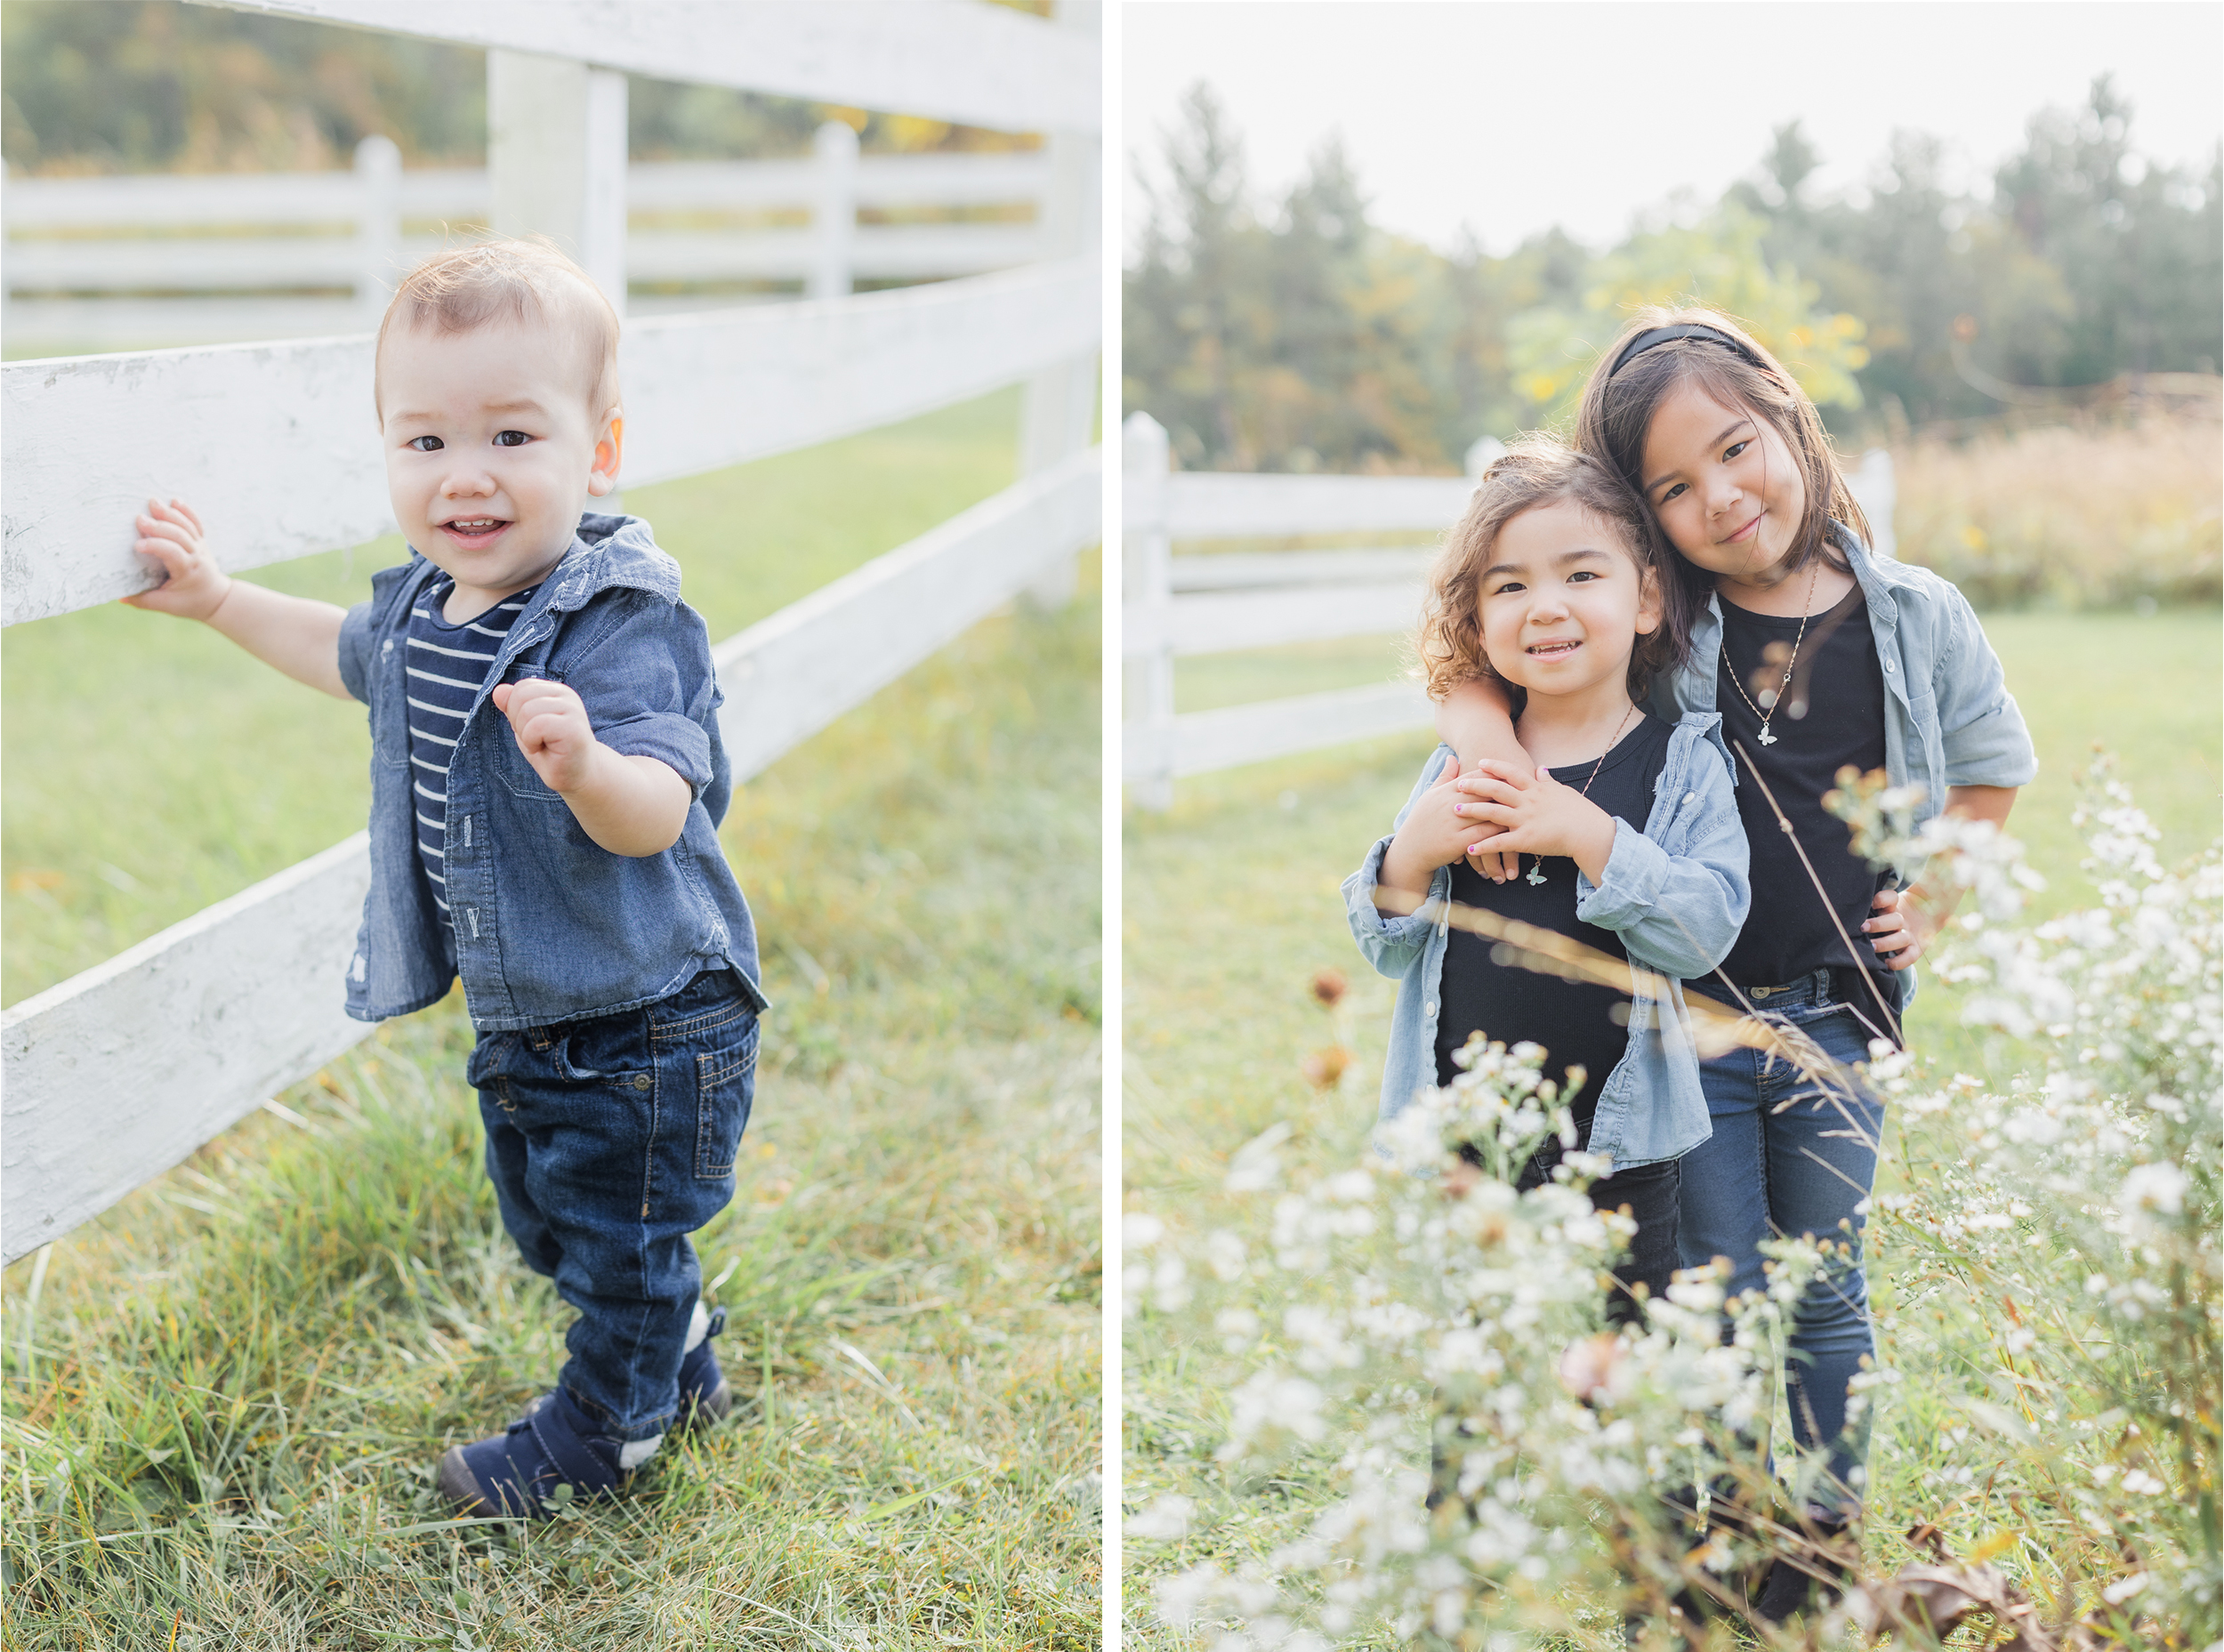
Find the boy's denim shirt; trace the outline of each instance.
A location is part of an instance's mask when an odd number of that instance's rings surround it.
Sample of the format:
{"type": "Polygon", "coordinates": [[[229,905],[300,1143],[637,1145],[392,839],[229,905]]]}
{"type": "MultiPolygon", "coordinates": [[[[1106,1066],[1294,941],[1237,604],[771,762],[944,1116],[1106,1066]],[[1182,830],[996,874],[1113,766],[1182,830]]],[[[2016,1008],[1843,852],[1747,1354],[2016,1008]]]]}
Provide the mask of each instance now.
{"type": "MultiPolygon", "coordinates": [[[[1966,598],[1948,581],[1929,570],[1877,554],[1841,524],[1831,524],[1863,593],[1885,685],[1886,771],[1893,786],[1921,785],[1924,796],[1914,811],[1917,826],[1943,810],[1948,788],[1958,785],[2019,787],[2031,783],[2037,772],[2035,751],[2015,699],[2004,687],[2004,673],[1966,598]]],[[[1664,718],[1714,711],[1722,640],[1720,599],[1712,594],[1695,618],[1689,652],[1684,665],[1655,686],[1651,709],[1664,718]]],[[[1914,995],[1917,971],[1901,971],[1902,1010],[1914,995]]],[[[1922,868],[1899,868],[1904,882],[1914,881],[1922,868]]]]}
{"type": "MultiPolygon", "coordinates": [[[[1643,834],[1619,818],[1602,884],[1576,871],[1577,917],[1618,934],[1632,961],[1666,979],[1665,1006],[1640,993],[1632,998],[1628,1048],[1599,1092],[1588,1150],[1609,1156],[1617,1170],[1676,1158],[1709,1138],[1711,1127],[1680,980],[1705,974],[1728,955],[1747,915],[1749,853],[1731,786],[1718,716],[1711,713],[1682,717],[1672,734],[1643,834]]],[[[1429,903],[1406,918],[1382,913],[1374,899],[1390,837],[1385,835],[1342,886],[1350,925],[1364,955],[1379,972],[1399,980],[1383,1077],[1380,1113],[1392,1117],[1434,1080],[1440,980],[1446,946],[1451,868],[1439,866],[1431,881],[1429,903]]],[[[1451,748],[1441,745],[1426,764],[1397,825],[1442,773],[1451,748]]]]}
{"type": "Polygon", "coordinates": [[[700,970],[731,967],[762,1009],[753,918],[715,835],[732,791],[716,713],[721,702],[703,619],[680,600],[680,570],[639,518],[586,514],[570,547],[512,626],[460,735],[447,778],[446,865],[454,938],[443,927],[416,863],[408,748],[404,640],[411,605],[438,570],[421,555],[374,575],[372,600],[348,611],[339,643],[341,677],[352,696],[368,704],[372,735],[371,885],[347,984],[347,1013],[371,1021],[407,1013],[439,1001],[460,973],[474,1027],[501,1032],[614,1013],[670,995],[700,970]],[[695,794],[680,840],[660,854],[634,858],[610,853],[589,839],[561,797],[540,781],[490,697],[494,684],[529,677],[563,682],[579,694],[598,739],[621,754],[657,757],[686,778],[695,794]]]}

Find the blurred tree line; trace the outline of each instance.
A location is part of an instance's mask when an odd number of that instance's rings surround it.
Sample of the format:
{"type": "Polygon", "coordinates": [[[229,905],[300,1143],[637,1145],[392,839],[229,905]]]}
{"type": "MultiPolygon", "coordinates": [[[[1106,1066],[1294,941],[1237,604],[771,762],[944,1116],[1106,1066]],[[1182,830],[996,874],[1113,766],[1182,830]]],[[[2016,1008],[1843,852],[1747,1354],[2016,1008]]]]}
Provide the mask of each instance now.
{"type": "MultiPolygon", "coordinates": [[[[486,156],[484,52],[439,43],[163,0],[7,0],[0,7],[0,147],[11,172],[46,173],[310,170],[345,166],[362,137],[381,133],[398,142],[407,165],[479,165],[486,156]]],[[[635,159],[716,158],[806,153],[815,127],[829,117],[848,120],[867,150],[1031,148],[1033,139],[918,119],[634,77],[629,86],[629,144],[635,159]]],[[[1047,0],[1020,9],[1046,11],[1047,0]]]]}
{"type": "Polygon", "coordinates": [[[1124,277],[1124,402],[1166,424],[1181,463],[1195,469],[1456,470],[1470,442],[1565,417],[1594,360],[1636,304],[1700,300],[1737,315],[1791,367],[1841,434],[1998,415],[2005,399],[2059,399],[2128,373],[2216,373],[2224,353],[2224,153],[2203,174],[2148,163],[2130,147],[2131,108],[2103,77],[2081,110],[2041,112],[1983,198],[1945,186],[1939,139],[1898,133],[1863,192],[1823,199],[1810,187],[1819,157],[1794,122],[1780,129],[1759,166],[1694,221],[1643,223],[1618,246],[1596,254],[1553,229],[1495,258],[1469,244],[1443,253],[1370,226],[1361,184],[1337,139],[1317,149],[1304,177],[1277,202],[1253,200],[1238,141],[1209,86],[1191,89],[1124,277]]]}

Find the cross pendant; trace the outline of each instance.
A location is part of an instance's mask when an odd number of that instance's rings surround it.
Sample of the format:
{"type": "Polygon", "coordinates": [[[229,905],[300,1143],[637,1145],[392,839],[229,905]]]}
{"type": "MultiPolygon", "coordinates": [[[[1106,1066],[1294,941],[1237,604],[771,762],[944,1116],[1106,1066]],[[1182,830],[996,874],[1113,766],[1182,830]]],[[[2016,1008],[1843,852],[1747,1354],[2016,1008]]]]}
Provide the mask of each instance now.
{"type": "Polygon", "coordinates": [[[1777,743],[1777,737],[1773,735],[1765,723],[1758,734],[1758,742],[1765,745],[1777,743]]]}

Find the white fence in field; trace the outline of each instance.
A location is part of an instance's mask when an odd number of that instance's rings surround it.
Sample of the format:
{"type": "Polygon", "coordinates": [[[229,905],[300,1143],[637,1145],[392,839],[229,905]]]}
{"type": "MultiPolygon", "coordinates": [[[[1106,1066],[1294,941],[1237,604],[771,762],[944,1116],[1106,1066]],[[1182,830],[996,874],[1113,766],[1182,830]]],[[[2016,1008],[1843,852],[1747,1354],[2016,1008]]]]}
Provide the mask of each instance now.
{"type": "MultiPolygon", "coordinates": [[[[1189,713],[1175,713],[1176,659],[1304,641],[1407,632],[1416,622],[1430,550],[1371,548],[1173,555],[1178,542],[1448,529],[1467,506],[1474,477],[1379,477],[1172,471],[1167,432],[1140,411],[1124,423],[1122,464],[1124,597],[1123,641],[1132,710],[1124,732],[1123,770],[1139,807],[1168,809],[1175,779],[1355,740],[1427,727],[1431,708],[1418,681],[1406,679],[1189,713]]],[[[1850,479],[1882,552],[1891,554],[1894,479],[1889,453],[1871,449],[1850,479]]],[[[1487,438],[1469,452],[1470,471],[1479,472],[1499,448],[1487,438]]]]}
{"type": "MultiPolygon", "coordinates": [[[[727,744],[738,778],[752,775],[1022,591],[1069,592],[1073,558],[1100,536],[1100,454],[1090,447],[1100,327],[1095,200],[1099,117],[1095,7],[1076,4],[1052,23],[969,0],[612,7],[598,0],[214,0],[211,3],[463,42],[489,49],[491,217],[499,232],[545,231],[573,250],[623,308],[625,261],[625,70],[1046,133],[1045,260],[1015,270],[865,295],[628,321],[620,354],[631,483],[691,474],[860,431],[1021,382],[1020,482],[719,645],[727,744]]],[[[92,1217],[365,1036],[342,1011],[343,979],[369,872],[360,834],[0,1014],[0,1253],[12,1261],[92,1217]]],[[[21,362],[2,367],[4,624],[82,609],[153,583],[131,548],[133,514],[149,493],[188,495],[237,568],[362,542],[391,528],[370,403],[371,339],[351,336],[21,362]]]]}
{"type": "MultiPolygon", "coordinates": [[[[307,335],[375,326],[399,273],[463,235],[449,226],[487,223],[494,197],[487,168],[405,170],[391,140],[373,135],[358,145],[352,171],[262,174],[11,180],[4,198],[6,245],[0,327],[13,342],[85,348],[307,335]]],[[[1055,251],[1049,206],[1056,173],[1048,151],[860,156],[852,128],[833,121],[819,128],[810,159],[631,164],[625,173],[624,280],[631,286],[799,281],[806,297],[842,297],[859,281],[906,282],[973,274],[1037,262],[1055,251]],[[859,222],[859,214],[980,209],[1025,209],[1028,221],[859,222]],[[808,213],[808,226],[701,223],[808,213]],[[665,219],[693,221],[689,229],[657,227],[665,219]]],[[[700,295],[634,296],[637,313],[703,308],[700,295]]]]}

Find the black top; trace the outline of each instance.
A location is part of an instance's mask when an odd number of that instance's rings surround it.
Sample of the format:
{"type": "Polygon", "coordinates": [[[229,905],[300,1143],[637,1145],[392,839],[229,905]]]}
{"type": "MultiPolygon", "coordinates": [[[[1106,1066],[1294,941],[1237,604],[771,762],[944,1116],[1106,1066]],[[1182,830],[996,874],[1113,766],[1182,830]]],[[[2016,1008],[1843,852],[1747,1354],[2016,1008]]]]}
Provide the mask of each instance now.
{"type": "MultiPolygon", "coordinates": [[[[1588,1076],[1581,1092],[1568,1101],[1586,1141],[1598,1092],[1628,1049],[1628,1031],[1614,1019],[1628,995],[1606,987],[1571,981],[1493,961],[1494,940],[1455,927],[1449,933],[1442,971],[1436,1054],[1438,1083],[1447,1085],[1459,1070],[1450,1058],[1478,1028],[1505,1044],[1531,1040],[1547,1049],[1546,1074],[1559,1078],[1568,1065],[1582,1065],[1588,1076]]],[[[1464,858],[1453,865],[1453,900],[1561,933],[1619,959],[1627,954],[1617,934],[1576,919],[1576,865],[1571,858],[1523,857],[1523,874],[1501,886],[1483,878],[1464,858]],[[1539,886],[1527,881],[1531,867],[1541,867],[1545,881],[1539,886]]],[[[1554,779],[1580,789],[1590,781],[1589,800],[1642,832],[1672,731],[1672,724],[1643,713],[1599,766],[1588,762],[1551,770],[1554,779]]]]}
{"type": "MultiPolygon", "coordinates": [[[[1859,932],[1874,893],[1894,882],[1850,852],[1851,827],[1823,810],[1820,798],[1837,786],[1837,770],[1849,764],[1865,773],[1885,765],[1884,681],[1863,593],[1857,584],[1838,605],[1809,620],[1795,666],[1796,679],[1768,725],[1774,743],[1761,742],[1762,716],[1746,698],[1780,682],[1784,660],[1800,631],[1800,620],[1756,614],[1722,600],[1723,645],[1715,700],[1737,770],[1736,794],[1751,850],[1751,915],[1721,969],[1740,987],[1788,984],[1820,968],[1878,966],[1859,932]],[[1828,895],[1827,908],[1747,765],[1739,746],[1758,768],[1828,895]],[[1830,916],[1833,911],[1862,956],[1849,954],[1830,916]],[[1772,641],[1784,645],[1773,664],[1763,654],[1772,641]],[[1794,717],[1802,693],[1807,700],[1804,717],[1794,717]]],[[[1690,983],[1719,1000],[1728,996],[1719,977],[1690,983]]],[[[1888,1003],[1897,1002],[1891,984],[1881,980],[1888,1003]]]]}

